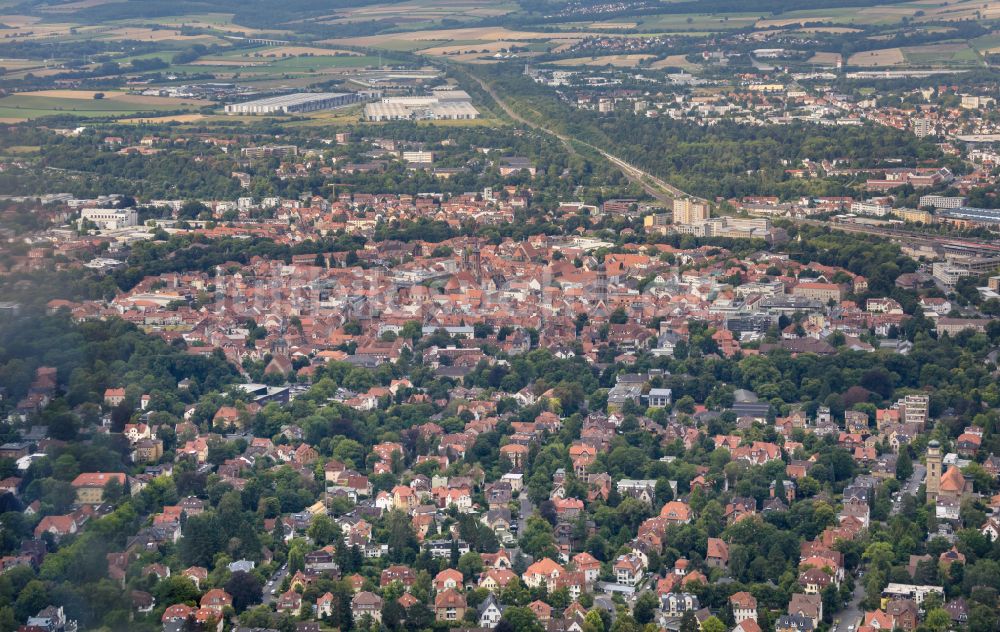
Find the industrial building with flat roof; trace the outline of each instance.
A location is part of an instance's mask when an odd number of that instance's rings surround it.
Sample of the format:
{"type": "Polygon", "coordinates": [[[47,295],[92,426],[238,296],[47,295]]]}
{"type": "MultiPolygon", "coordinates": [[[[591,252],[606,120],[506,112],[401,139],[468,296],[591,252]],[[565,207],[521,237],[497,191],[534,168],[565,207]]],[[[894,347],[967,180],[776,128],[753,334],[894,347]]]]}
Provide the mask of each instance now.
{"type": "Polygon", "coordinates": [[[241,149],[241,156],[251,158],[261,158],[271,156],[283,157],[286,156],[294,156],[298,155],[298,150],[297,146],[291,145],[267,145],[263,146],[246,147],[241,149]]]}
{"type": "Polygon", "coordinates": [[[919,208],[930,207],[941,209],[958,209],[964,207],[966,203],[966,198],[958,196],[924,195],[919,198],[918,204],[919,208]]]}
{"type": "Polygon", "coordinates": [[[417,120],[471,120],[479,117],[479,111],[470,103],[471,97],[463,90],[435,89],[429,95],[417,96],[383,97],[380,102],[366,104],[364,116],[367,121],[417,120]]]}
{"type": "Polygon", "coordinates": [[[432,93],[435,99],[439,102],[453,102],[457,101],[462,102],[469,102],[473,99],[466,91],[458,89],[433,89],[432,93]]]}
{"type": "Polygon", "coordinates": [[[229,104],[225,106],[225,113],[230,114],[276,114],[309,112],[335,108],[357,102],[361,98],[355,93],[296,93],[241,103],[229,104]]]}
{"type": "Polygon", "coordinates": [[[966,207],[961,207],[956,209],[946,209],[940,215],[944,218],[953,221],[957,220],[966,222],[975,225],[995,225],[1000,224],[1000,209],[990,209],[966,207]]]}

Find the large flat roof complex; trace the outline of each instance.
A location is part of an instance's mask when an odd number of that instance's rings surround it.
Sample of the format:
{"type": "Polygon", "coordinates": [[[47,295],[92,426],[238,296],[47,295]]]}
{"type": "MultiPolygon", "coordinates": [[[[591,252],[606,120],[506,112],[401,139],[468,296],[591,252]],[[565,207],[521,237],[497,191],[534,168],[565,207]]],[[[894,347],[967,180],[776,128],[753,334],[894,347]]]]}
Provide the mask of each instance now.
{"type": "Polygon", "coordinates": [[[229,104],[224,107],[227,114],[271,114],[294,113],[317,111],[343,106],[359,101],[360,97],[355,93],[295,93],[240,103],[229,104]]]}
{"type": "Polygon", "coordinates": [[[965,220],[977,224],[996,224],[1000,223],[1000,209],[991,209],[967,207],[960,207],[952,209],[942,209],[941,215],[950,219],[965,220]]]}
{"type": "Polygon", "coordinates": [[[467,120],[479,118],[479,112],[469,101],[470,97],[463,91],[435,91],[432,95],[413,97],[383,97],[380,102],[366,104],[364,116],[367,121],[413,120],[421,119],[440,120],[467,120]]]}

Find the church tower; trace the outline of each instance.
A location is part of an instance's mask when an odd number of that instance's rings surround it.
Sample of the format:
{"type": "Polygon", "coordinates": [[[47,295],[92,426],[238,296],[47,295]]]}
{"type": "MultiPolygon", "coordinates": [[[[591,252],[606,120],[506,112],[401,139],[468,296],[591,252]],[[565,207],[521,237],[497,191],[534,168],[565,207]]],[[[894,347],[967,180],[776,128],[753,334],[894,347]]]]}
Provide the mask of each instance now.
{"type": "Polygon", "coordinates": [[[926,494],[929,501],[936,501],[940,489],[940,485],[942,474],[942,460],[941,447],[939,442],[935,440],[931,440],[928,444],[926,459],[926,494]]]}
{"type": "Polygon", "coordinates": [[[475,274],[477,282],[482,283],[482,257],[478,242],[474,242],[472,247],[470,261],[471,268],[475,274]]]}
{"type": "Polygon", "coordinates": [[[596,268],[597,294],[597,300],[606,302],[608,293],[608,287],[607,270],[605,265],[602,261],[596,268]]]}

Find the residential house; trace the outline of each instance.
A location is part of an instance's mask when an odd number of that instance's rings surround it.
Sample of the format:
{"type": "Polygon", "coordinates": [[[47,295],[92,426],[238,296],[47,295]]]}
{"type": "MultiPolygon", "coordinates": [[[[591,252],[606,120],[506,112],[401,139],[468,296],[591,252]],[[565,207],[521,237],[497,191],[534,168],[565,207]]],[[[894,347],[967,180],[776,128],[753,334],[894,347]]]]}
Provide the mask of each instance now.
{"type": "Polygon", "coordinates": [[[629,586],[634,586],[641,581],[643,574],[644,566],[640,558],[633,553],[618,556],[613,567],[617,584],[629,586]]]}
{"type": "Polygon", "coordinates": [[[600,561],[595,558],[590,554],[586,552],[581,552],[573,557],[571,561],[576,571],[584,573],[586,583],[591,586],[599,578],[601,567],[600,561]]]}
{"type": "Polygon", "coordinates": [[[81,473],[71,483],[76,492],[77,503],[83,504],[100,505],[104,500],[104,494],[107,484],[113,481],[117,483],[124,492],[126,483],[126,475],[122,473],[110,473],[95,472],[91,473],[81,473]]]}
{"type": "Polygon", "coordinates": [[[728,545],[722,540],[718,538],[708,538],[707,550],[705,560],[707,565],[712,568],[727,568],[729,560],[729,552],[728,545]]]}
{"type": "Polygon", "coordinates": [[[276,601],[276,608],[278,612],[296,616],[300,614],[302,607],[302,596],[294,590],[290,589],[286,592],[281,594],[276,601]]]}
{"type": "Polygon", "coordinates": [[[696,611],[700,609],[700,605],[698,597],[694,593],[680,592],[669,592],[661,596],[661,609],[664,614],[670,617],[681,617],[685,611],[696,611]]]}
{"type": "Polygon", "coordinates": [[[504,608],[491,591],[477,609],[478,619],[478,623],[481,628],[493,629],[497,626],[502,616],[504,608]]]}
{"type": "Polygon", "coordinates": [[[741,591],[730,596],[729,602],[733,612],[735,623],[740,623],[747,619],[751,619],[756,622],[757,618],[757,601],[749,592],[741,591]]]}
{"type": "Polygon", "coordinates": [[[434,607],[435,617],[437,621],[451,622],[460,621],[464,618],[467,605],[467,603],[463,595],[454,589],[449,588],[437,594],[435,598],[434,607]]]}
{"type": "Polygon", "coordinates": [[[833,578],[825,572],[816,568],[811,568],[799,574],[799,583],[804,587],[806,594],[818,594],[828,585],[833,583],[833,578]]]}
{"type": "Polygon", "coordinates": [[[201,608],[212,610],[221,616],[224,608],[232,606],[232,596],[222,589],[218,588],[213,588],[205,593],[201,598],[200,603],[201,608]]]}
{"type": "Polygon", "coordinates": [[[789,615],[806,618],[811,620],[814,627],[818,625],[822,619],[823,613],[822,599],[820,595],[816,594],[793,593],[787,609],[789,615]]]}
{"type": "Polygon", "coordinates": [[[660,517],[664,518],[669,524],[685,524],[691,522],[691,511],[689,506],[685,502],[674,500],[665,503],[660,512],[660,517]]]}
{"type": "Polygon", "coordinates": [[[535,588],[545,585],[550,592],[557,590],[556,581],[566,570],[556,562],[549,558],[545,558],[530,565],[522,576],[523,581],[528,587],[535,588]]]}
{"type": "Polygon", "coordinates": [[[355,622],[360,622],[365,616],[370,617],[373,622],[381,623],[382,599],[377,595],[367,591],[357,592],[352,599],[352,617],[355,622]]]}
{"type": "Polygon", "coordinates": [[[461,572],[453,569],[445,569],[437,574],[433,581],[434,589],[438,592],[442,592],[449,589],[456,589],[461,590],[463,586],[463,576],[461,572]]]}

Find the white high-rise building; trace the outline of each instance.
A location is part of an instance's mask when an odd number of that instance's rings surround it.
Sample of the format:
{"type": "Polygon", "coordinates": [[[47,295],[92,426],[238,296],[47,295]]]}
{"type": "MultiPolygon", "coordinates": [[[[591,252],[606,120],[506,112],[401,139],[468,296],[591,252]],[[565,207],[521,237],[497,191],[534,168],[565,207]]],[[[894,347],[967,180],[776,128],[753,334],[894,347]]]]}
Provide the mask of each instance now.
{"type": "Polygon", "coordinates": [[[709,218],[709,209],[707,204],[687,198],[675,198],[673,204],[673,223],[686,225],[702,223],[709,218]]]}

